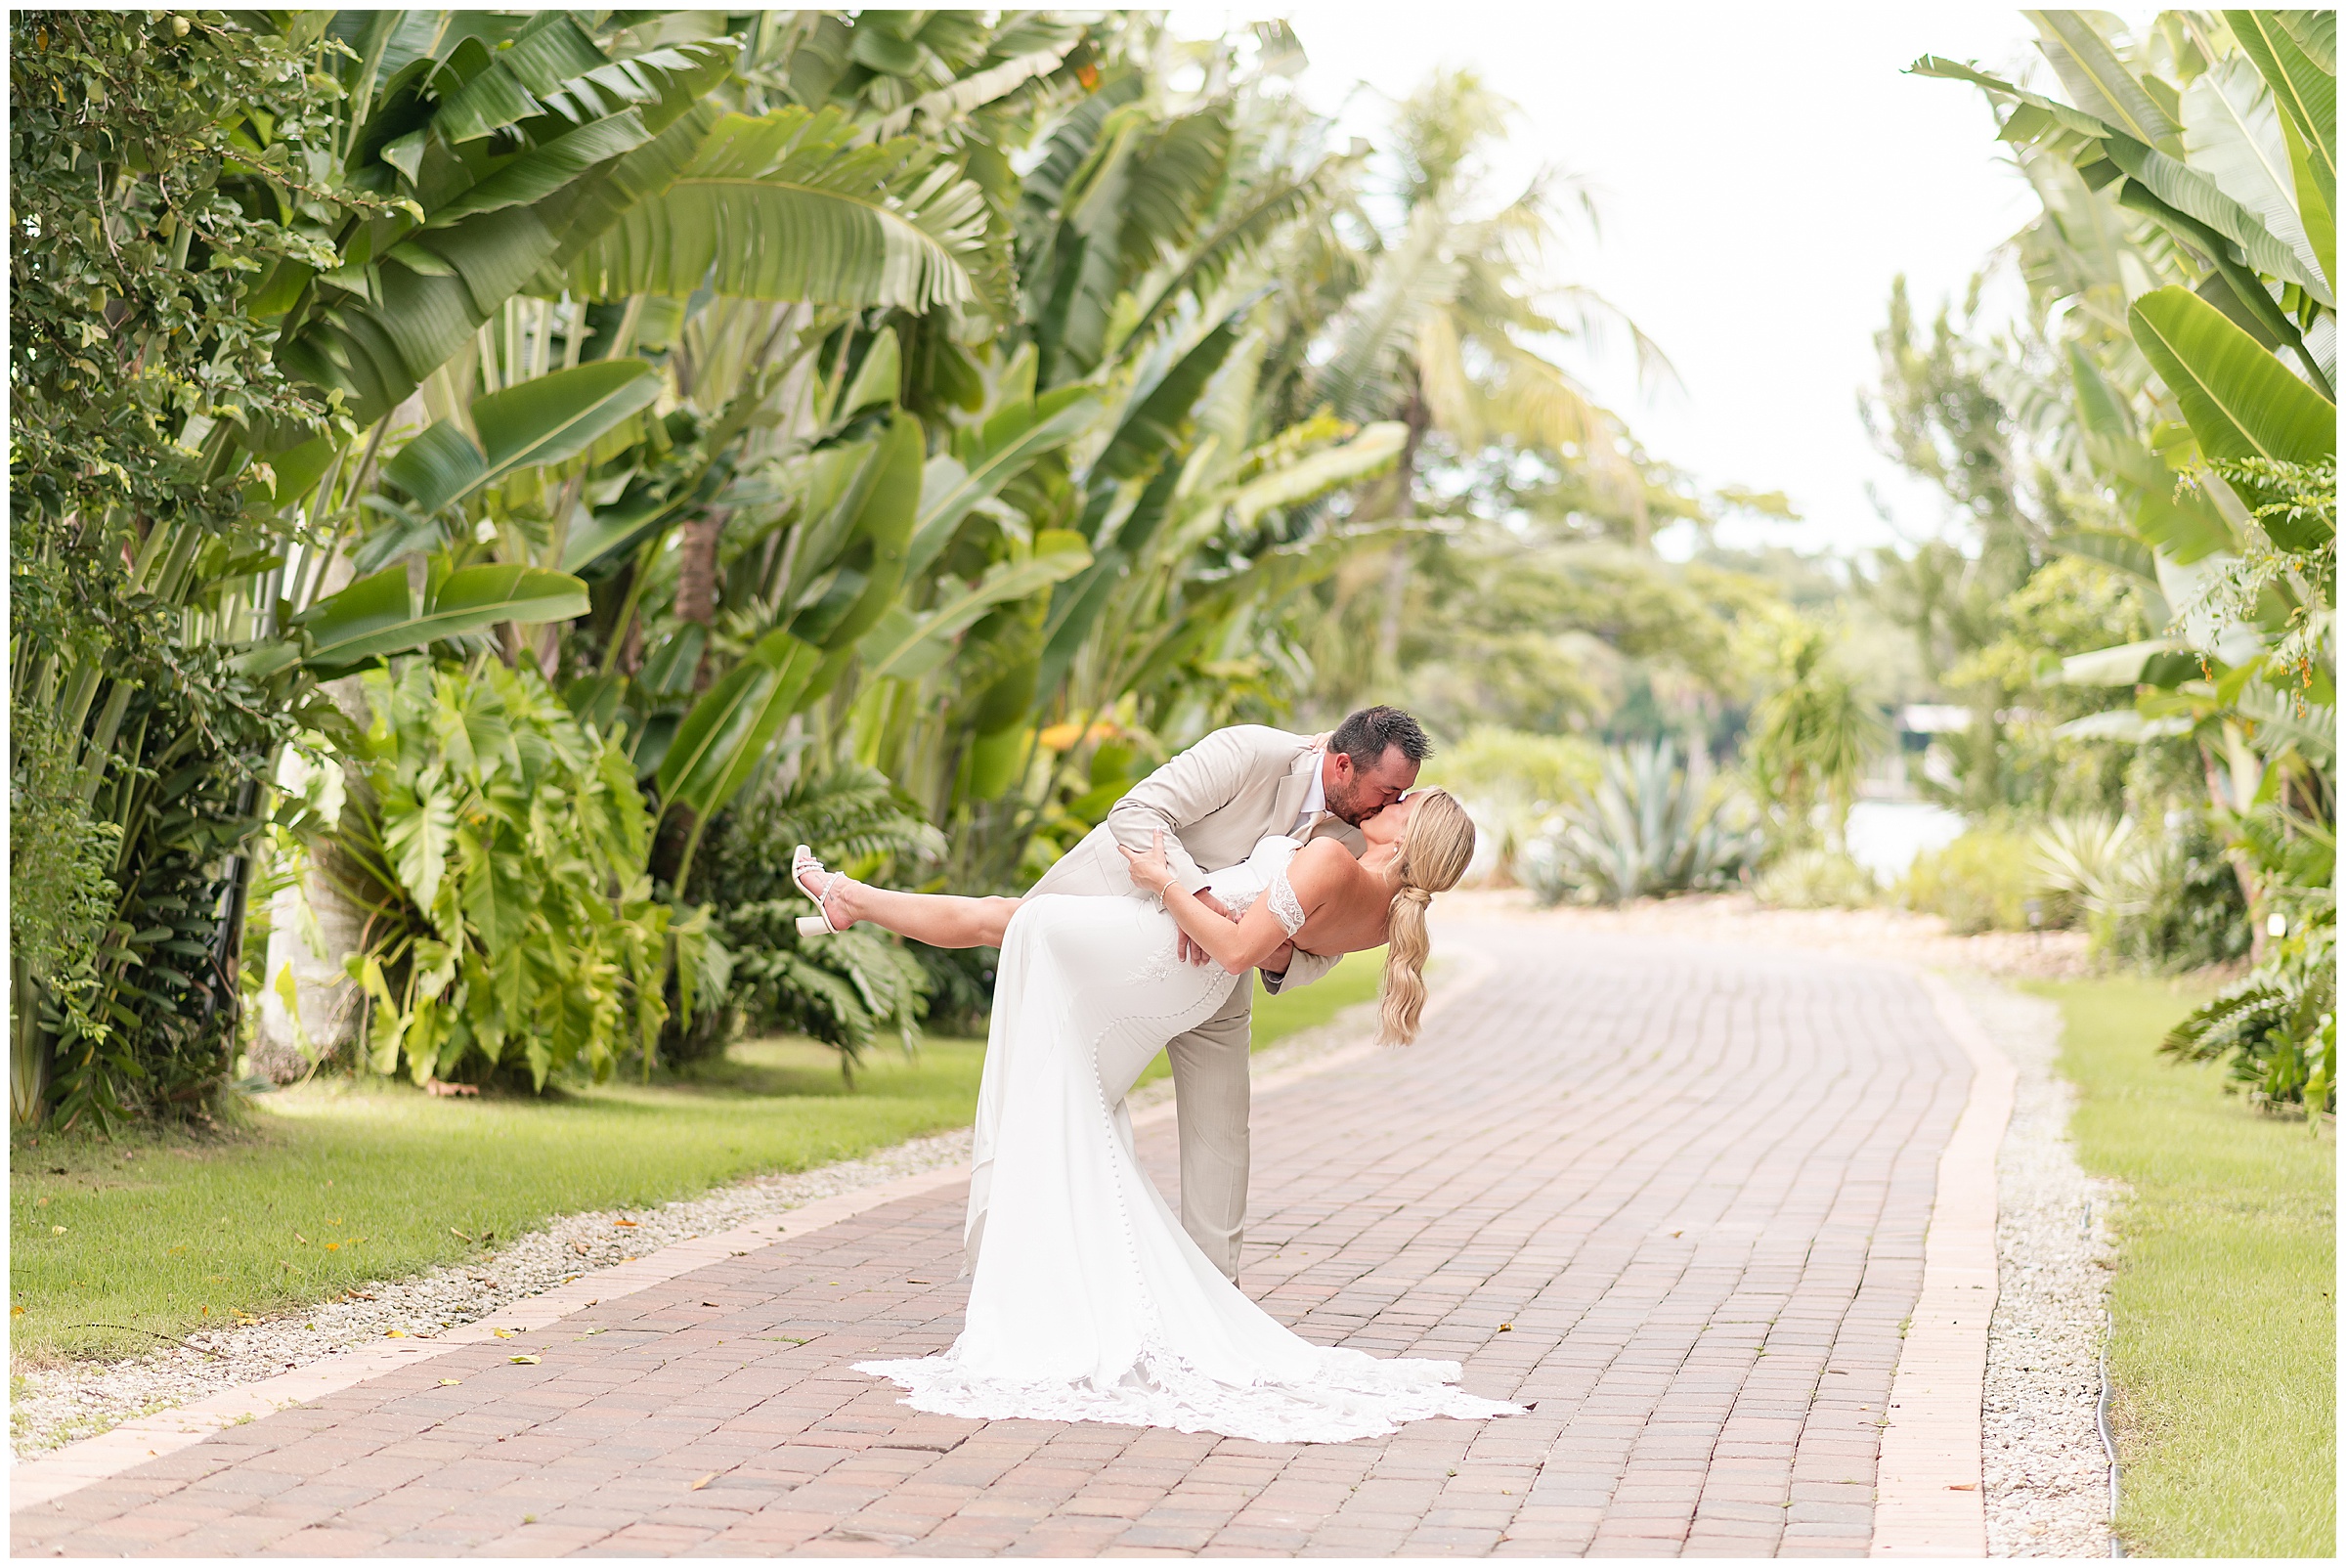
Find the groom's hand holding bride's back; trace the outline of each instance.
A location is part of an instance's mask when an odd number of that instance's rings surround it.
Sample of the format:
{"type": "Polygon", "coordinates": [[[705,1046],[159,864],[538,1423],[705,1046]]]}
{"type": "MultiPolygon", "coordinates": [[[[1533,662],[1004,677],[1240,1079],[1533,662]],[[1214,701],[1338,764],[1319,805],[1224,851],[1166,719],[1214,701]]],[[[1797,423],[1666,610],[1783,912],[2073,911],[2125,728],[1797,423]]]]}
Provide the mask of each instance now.
{"type": "MultiPolygon", "coordinates": [[[[1181,961],[1199,966],[1210,964],[1213,960],[1203,947],[1197,945],[1187,933],[1183,931],[1178,937],[1178,951],[1181,961]]],[[[1194,894],[1206,908],[1234,922],[1239,920],[1239,915],[1231,909],[1209,890],[1200,889],[1194,894]]]]}

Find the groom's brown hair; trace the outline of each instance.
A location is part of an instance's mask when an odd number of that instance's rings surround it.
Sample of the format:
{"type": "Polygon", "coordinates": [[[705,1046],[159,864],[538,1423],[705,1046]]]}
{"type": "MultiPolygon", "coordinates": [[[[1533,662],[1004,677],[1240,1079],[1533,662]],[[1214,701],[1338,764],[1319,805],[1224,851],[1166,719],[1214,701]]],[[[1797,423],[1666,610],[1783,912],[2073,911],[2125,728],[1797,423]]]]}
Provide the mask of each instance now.
{"type": "Polygon", "coordinates": [[[1351,758],[1355,769],[1364,771],[1373,768],[1390,749],[1398,747],[1409,762],[1419,764],[1431,754],[1431,743],[1420,726],[1411,716],[1396,708],[1380,705],[1360,710],[1347,717],[1330,735],[1328,747],[1351,758]]]}

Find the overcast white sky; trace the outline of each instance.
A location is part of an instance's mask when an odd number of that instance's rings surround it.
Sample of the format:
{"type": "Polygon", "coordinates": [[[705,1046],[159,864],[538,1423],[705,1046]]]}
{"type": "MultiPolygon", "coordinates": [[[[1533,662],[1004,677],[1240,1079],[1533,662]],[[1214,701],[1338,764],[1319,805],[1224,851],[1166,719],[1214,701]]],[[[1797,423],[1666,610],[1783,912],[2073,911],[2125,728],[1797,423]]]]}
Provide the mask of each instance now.
{"type": "MultiPolygon", "coordinates": [[[[1624,307],[1672,357],[1685,390],[1642,397],[1625,364],[1601,367],[1589,377],[1655,454],[1694,473],[1702,483],[1788,492],[1804,523],[1734,529],[1730,539],[1846,549],[1892,542],[1866,492],[1870,481],[1908,540],[1935,533],[1944,515],[1935,491],[1908,481],[1874,452],[1855,413],[1893,275],[1904,272],[1922,307],[1961,292],[1985,256],[2034,211],[2023,181],[2002,156],[1986,101],[1969,85],[1901,74],[1917,56],[1932,52],[2005,71],[2035,60],[2031,29],[2016,9],[1888,4],[1845,7],[1629,5],[1354,4],[1182,9],[1184,30],[1269,14],[1288,17],[1313,61],[1302,87],[1313,107],[1333,111],[1359,82],[1398,98],[1439,64],[1470,65],[1525,112],[1513,142],[1519,179],[1542,162],[1586,178],[1599,193],[1602,241],[1566,260],[1563,271],[1624,307]]],[[[1372,93],[1352,96],[1346,128],[1372,134],[1388,110],[1372,93]]]]}

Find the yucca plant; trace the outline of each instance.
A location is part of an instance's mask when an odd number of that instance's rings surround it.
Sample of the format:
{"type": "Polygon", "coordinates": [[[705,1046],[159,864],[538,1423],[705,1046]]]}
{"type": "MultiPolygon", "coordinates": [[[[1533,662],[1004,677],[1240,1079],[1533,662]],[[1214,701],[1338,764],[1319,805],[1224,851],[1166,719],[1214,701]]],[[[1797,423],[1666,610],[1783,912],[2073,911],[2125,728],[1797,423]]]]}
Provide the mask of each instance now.
{"type": "Polygon", "coordinates": [[[2139,832],[2131,818],[2092,813],[2055,818],[2037,827],[2032,834],[2033,868],[2039,887],[2064,907],[2048,914],[2045,925],[2066,924],[2081,909],[2095,925],[2099,936],[2106,941],[2115,920],[2142,907],[2159,870],[2158,846],[2139,832]]]}
{"type": "Polygon", "coordinates": [[[1607,751],[1597,785],[1551,823],[1548,831],[1526,848],[1526,881],[1546,903],[1567,899],[1618,903],[1641,896],[1723,888],[1760,853],[1763,840],[1747,805],[1712,774],[1701,752],[1682,765],[1674,743],[1662,739],[1607,751]]]}

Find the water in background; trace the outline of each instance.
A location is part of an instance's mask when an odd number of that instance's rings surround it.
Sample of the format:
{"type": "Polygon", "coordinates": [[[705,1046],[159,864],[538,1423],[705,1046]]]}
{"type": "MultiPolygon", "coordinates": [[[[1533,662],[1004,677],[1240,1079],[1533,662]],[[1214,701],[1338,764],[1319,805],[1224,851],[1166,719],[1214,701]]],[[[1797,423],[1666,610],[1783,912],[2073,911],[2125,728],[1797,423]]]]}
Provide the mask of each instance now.
{"type": "Polygon", "coordinates": [[[1965,820],[1957,813],[1935,805],[1922,802],[1859,801],[1853,806],[1847,821],[1846,846],[1849,855],[1886,884],[1903,877],[1916,856],[1924,850],[1941,848],[1963,833],[1965,820]]]}

